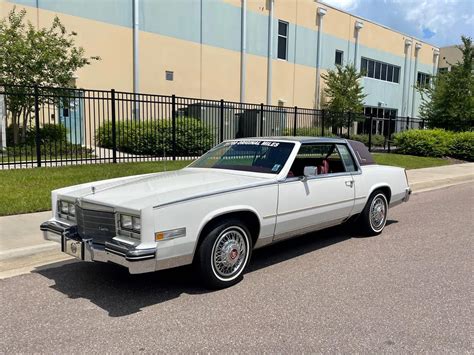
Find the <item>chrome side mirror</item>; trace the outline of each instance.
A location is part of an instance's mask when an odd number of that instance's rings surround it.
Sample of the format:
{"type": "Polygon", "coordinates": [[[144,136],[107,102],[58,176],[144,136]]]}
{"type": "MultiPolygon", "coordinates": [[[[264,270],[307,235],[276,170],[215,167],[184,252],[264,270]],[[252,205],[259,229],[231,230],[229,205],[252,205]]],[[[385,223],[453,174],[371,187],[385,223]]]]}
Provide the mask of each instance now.
{"type": "Polygon", "coordinates": [[[316,176],[317,174],[317,167],[315,166],[305,166],[303,171],[304,179],[302,180],[307,180],[307,178],[316,176]]]}

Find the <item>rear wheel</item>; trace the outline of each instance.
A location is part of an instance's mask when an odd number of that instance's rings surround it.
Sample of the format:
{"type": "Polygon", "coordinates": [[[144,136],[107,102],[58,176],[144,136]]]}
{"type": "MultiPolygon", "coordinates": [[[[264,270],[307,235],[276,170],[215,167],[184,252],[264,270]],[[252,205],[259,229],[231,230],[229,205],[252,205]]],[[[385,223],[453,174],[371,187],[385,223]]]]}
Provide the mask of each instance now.
{"type": "Polygon", "coordinates": [[[359,220],[362,231],[366,235],[376,235],[380,234],[383,230],[385,226],[387,220],[388,208],[388,203],[387,198],[383,192],[379,191],[375,191],[370,197],[361,215],[359,220]]]}
{"type": "Polygon", "coordinates": [[[239,282],[242,278],[243,273],[251,257],[252,243],[250,233],[245,225],[240,220],[232,219],[233,220],[223,221],[212,228],[209,233],[205,236],[203,241],[199,248],[198,255],[199,266],[202,278],[208,287],[217,289],[231,286],[239,282]]]}

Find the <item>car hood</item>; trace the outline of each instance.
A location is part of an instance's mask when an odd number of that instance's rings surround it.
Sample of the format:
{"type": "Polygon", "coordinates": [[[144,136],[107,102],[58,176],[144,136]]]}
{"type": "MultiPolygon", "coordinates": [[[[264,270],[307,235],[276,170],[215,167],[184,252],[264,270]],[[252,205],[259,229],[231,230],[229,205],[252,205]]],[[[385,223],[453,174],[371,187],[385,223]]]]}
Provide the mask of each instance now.
{"type": "Polygon", "coordinates": [[[122,207],[128,209],[138,210],[148,207],[162,205],[190,198],[268,183],[274,179],[265,176],[254,176],[260,174],[244,174],[227,170],[191,168],[187,168],[176,171],[150,174],[106,180],[69,187],[56,191],[59,197],[70,199],[79,199],[84,202],[115,207],[122,207]]]}

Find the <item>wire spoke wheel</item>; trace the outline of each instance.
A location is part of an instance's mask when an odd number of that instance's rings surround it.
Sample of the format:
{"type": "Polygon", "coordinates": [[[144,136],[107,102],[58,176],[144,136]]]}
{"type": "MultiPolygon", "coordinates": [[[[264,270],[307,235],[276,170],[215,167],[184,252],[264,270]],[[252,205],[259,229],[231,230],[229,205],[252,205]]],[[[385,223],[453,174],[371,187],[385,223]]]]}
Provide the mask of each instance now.
{"type": "Polygon", "coordinates": [[[369,213],[369,218],[370,224],[373,230],[377,232],[381,230],[384,226],[386,221],[387,213],[387,204],[386,199],[380,194],[375,196],[371,203],[369,213]]]}
{"type": "Polygon", "coordinates": [[[249,254],[249,239],[245,231],[239,227],[235,226],[232,226],[221,232],[217,238],[212,249],[211,256],[211,266],[213,271],[218,278],[224,281],[231,280],[239,275],[242,271],[247,261],[249,254]]]}

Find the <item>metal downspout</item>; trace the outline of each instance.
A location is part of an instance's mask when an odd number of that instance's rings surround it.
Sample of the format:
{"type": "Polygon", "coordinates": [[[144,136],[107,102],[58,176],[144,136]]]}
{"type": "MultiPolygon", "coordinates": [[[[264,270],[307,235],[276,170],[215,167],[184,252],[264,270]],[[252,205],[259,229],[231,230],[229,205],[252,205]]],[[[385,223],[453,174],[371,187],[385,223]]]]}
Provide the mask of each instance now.
{"type": "Polygon", "coordinates": [[[241,27],[241,70],[240,93],[240,102],[245,102],[246,75],[246,56],[247,30],[246,32],[247,24],[246,26],[247,18],[247,0],[242,0],[241,27]]]}
{"type": "Polygon", "coordinates": [[[415,117],[415,98],[417,79],[417,74],[419,55],[419,49],[420,51],[422,45],[420,43],[416,43],[415,48],[415,58],[414,75],[413,86],[411,112],[411,117],[415,117]]]}
{"type": "Polygon", "coordinates": [[[319,21],[318,33],[317,42],[317,47],[316,70],[316,99],[315,97],[316,103],[316,108],[320,110],[320,79],[321,53],[321,41],[322,43],[321,35],[323,27],[323,17],[326,13],[328,11],[324,8],[319,7],[317,10],[317,17],[319,21]]]}
{"type": "Polygon", "coordinates": [[[268,31],[268,46],[267,69],[267,90],[266,101],[267,105],[271,105],[272,101],[272,71],[273,49],[273,27],[274,5],[274,0],[269,0],[269,15],[268,22],[269,20],[268,26],[269,30],[268,31]]]}
{"type": "Polygon", "coordinates": [[[405,116],[406,114],[406,108],[407,108],[405,100],[406,94],[407,79],[408,69],[408,60],[410,53],[410,47],[412,43],[411,39],[406,39],[405,42],[405,57],[403,73],[403,80],[402,95],[401,116],[405,116]]]}
{"type": "MultiPolygon", "coordinates": [[[[136,95],[139,91],[139,30],[139,0],[133,0],[133,91],[136,95]]],[[[133,112],[135,120],[139,118],[139,105],[136,100],[136,96],[135,96],[133,112]]]]}

